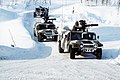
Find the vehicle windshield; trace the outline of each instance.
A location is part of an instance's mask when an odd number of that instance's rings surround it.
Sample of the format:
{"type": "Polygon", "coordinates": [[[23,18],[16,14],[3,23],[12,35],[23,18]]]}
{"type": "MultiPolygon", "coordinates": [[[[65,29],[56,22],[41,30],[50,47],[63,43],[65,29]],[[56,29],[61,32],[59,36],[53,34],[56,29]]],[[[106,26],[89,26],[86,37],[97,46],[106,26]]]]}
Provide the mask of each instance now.
{"type": "Polygon", "coordinates": [[[38,25],[37,28],[38,30],[47,29],[55,29],[55,25],[46,25],[48,26],[44,25],[38,25]]]}
{"type": "Polygon", "coordinates": [[[38,25],[37,28],[39,30],[46,29],[45,25],[38,25]]]}
{"type": "Polygon", "coordinates": [[[48,29],[55,29],[55,25],[49,25],[45,28],[48,29]]]}
{"type": "Polygon", "coordinates": [[[95,40],[96,39],[96,35],[92,33],[85,33],[87,34],[83,34],[82,40],[83,39],[95,40]]]}
{"type": "Polygon", "coordinates": [[[72,33],[71,36],[71,40],[80,40],[81,38],[81,33],[72,33]]]}

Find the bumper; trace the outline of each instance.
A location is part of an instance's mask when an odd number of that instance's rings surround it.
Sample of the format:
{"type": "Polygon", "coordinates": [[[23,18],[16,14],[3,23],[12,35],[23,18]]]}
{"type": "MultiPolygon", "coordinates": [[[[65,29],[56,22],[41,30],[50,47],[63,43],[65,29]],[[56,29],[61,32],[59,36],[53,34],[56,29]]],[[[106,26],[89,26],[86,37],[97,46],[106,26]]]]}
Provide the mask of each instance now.
{"type": "Polygon", "coordinates": [[[88,53],[92,53],[96,52],[97,49],[95,48],[82,48],[78,50],[81,52],[88,53]]]}

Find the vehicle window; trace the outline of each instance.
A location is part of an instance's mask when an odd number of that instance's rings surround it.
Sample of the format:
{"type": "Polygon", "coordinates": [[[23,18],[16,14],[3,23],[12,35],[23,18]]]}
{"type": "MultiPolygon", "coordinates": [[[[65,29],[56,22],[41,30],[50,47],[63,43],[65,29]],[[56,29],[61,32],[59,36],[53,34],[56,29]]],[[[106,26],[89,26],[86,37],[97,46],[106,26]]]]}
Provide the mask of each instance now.
{"type": "Polygon", "coordinates": [[[71,36],[71,40],[80,40],[81,38],[81,33],[72,33],[71,36]]]}
{"type": "Polygon", "coordinates": [[[48,24],[47,29],[55,29],[55,25],[49,25],[48,24]]]}
{"type": "Polygon", "coordinates": [[[46,29],[45,25],[39,25],[37,26],[38,30],[46,29]]]}
{"type": "Polygon", "coordinates": [[[83,39],[87,39],[94,40],[96,39],[96,36],[93,34],[83,34],[83,39]]]}
{"type": "Polygon", "coordinates": [[[71,40],[70,39],[70,33],[68,33],[67,37],[67,41],[71,40]]]}

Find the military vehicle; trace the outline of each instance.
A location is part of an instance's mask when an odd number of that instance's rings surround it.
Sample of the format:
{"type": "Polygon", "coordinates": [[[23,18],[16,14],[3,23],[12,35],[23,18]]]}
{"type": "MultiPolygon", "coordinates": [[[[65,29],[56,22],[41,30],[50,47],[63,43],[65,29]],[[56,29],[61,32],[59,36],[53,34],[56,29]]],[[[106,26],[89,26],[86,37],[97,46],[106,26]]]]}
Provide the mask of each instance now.
{"type": "Polygon", "coordinates": [[[35,8],[34,17],[37,18],[38,17],[43,18],[47,18],[48,17],[49,9],[41,6],[37,7],[39,8],[35,8]]]}
{"type": "Polygon", "coordinates": [[[41,42],[41,41],[45,41],[49,40],[50,42],[50,40],[57,41],[58,34],[57,29],[54,23],[53,24],[53,20],[57,20],[55,19],[48,19],[47,21],[43,23],[39,22],[37,22],[35,23],[34,32],[34,36],[38,37],[38,41],[41,42]]]}
{"type": "MultiPolygon", "coordinates": [[[[78,31],[66,30],[68,31],[64,31],[59,37],[58,44],[59,42],[59,52],[62,53],[66,51],[70,53],[70,57],[71,59],[75,59],[75,56],[78,55],[89,53],[90,53],[96,56],[97,59],[101,59],[102,57],[102,48],[103,44],[98,41],[97,38],[99,38],[99,36],[96,37],[96,34],[93,32],[88,32],[88,29],[87,31],[83,30],[78,31]]],[[[90,25],[89,23],[90,26],[96,26],[96,23],[95,25],[93,24],[90,25]]]]}

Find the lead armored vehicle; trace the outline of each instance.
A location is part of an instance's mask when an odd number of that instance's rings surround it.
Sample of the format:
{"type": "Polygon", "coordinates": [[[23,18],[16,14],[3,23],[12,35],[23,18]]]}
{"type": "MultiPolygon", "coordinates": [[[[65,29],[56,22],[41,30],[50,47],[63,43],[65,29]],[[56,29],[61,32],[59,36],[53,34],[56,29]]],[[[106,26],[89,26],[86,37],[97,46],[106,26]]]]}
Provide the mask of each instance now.
{"type": "MultiPolygon", "coordinates": [[[[98,41],[97,38],[99,38],[99,36],[95,36],[97,35],[93,32],[83,31],[84,30],[80,31],[75,31],[70,30],[63,32],[59,37],[58,44],[59,42],[59,52],[62,53],[66,51],[70,53],[70,57],[71,59],[75,59],[75,56],[78,55],[85,54],[89,53],[95,55],[97,59],[101,59],[102,57],[102,48],[103,44],[98,41]]],[[[93,24],[92,25],[93,27],[93,24]]]]}
{"type": "Polygon", "coordinates": [[[66,32],[62,35],[61,41],[60,39],[59,42],[59,52],[62,53],[65,51],[69,52],[70,54],[70,58],[73,59],[75,58],[75,55],[79,55],[87,53],[90,53],[95,55],[97,59],[101,59],[102,55],[102,48],[103,44],[99,42],[96,38],[96,34],[93,32],[87,32],[73,31],[68,31],[66,32]]]}

